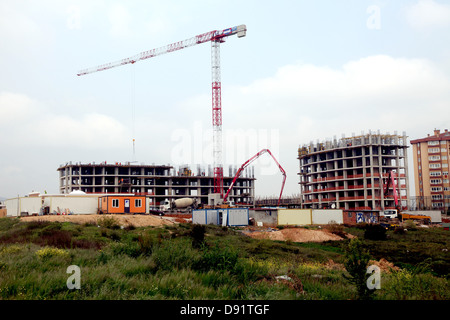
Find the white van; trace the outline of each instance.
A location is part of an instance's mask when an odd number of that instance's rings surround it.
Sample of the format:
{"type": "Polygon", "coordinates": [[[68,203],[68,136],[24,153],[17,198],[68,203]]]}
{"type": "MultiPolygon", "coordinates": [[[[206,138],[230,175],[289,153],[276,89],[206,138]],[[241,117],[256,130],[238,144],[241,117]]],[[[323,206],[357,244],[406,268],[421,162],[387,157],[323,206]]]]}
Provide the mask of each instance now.
{"type": "Polygon", "coordinates": [[[381,216],[384,217],[391,219],[399,217],[398,216],[398,211],[395,209],[389,209],[381,212],[380,213],[381,216]]]}

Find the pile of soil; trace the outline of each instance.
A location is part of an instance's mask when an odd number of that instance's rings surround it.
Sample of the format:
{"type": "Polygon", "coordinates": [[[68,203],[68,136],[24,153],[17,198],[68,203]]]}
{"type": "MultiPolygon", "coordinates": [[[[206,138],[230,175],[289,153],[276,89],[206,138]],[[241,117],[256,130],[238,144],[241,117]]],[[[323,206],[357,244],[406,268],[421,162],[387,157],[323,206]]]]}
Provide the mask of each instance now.
{"type": "Polygon", "coordinates": [[[174,222],[170,220],[163,217],[150,215],[127,215],[123,214],[109,215],[84,215],[80,214],[78,215],[52,215],[36,216],[20,217],[24,221],[30,221],[71,222],[80,224],[89,223],[97,223],[97,219],[101,219],[104,217],[111,217],[115,218],[119,225],[126,227],[130,225],[135,227],[152,226],[172,225],[174,222]]]}
{"type": "Polygon", "coordinates": [[[396,271],[400,270],[400,268],[395,266],[394,264],[390,262],[383,258],[382,258],[378,261],[374,260],[370,260],[369,263],[369,265],[375,265],[379,267],[381,271],[387,273],[391,273],[392,271],[396,271]]]}
{"type": "Polygon", "coordinates": [[[254,231],[246,233],[250,237],[258,239],[265,239],[285,241],[289,240],[293,242],[321,242],[331,240],[343,240],[343,238],[339,236],[325,230],[314,230],[303,228],[287,228],[280,230],[272,231],[273,229],[269,231],[254,231]]]}

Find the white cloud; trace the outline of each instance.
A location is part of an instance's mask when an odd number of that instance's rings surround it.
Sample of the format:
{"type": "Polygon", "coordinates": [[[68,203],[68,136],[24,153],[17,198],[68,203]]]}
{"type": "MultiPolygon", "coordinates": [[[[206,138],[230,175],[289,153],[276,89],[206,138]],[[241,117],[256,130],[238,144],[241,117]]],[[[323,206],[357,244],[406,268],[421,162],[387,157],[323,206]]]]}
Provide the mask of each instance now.
{"type": "Polygon", "coordinates": [[[122,5],[116,3],[116,4],[112,5],[108,12],[108,18],[111,25],[110,32],[111,35],[117,37],[125,37],[129,35],[131,31],[130,26],[131,16],[127,8],[122,5]]]}
{"type": "Polygon", "coordinates": [[[122,146],[129,135],[128,131],[121,122],[109,116],[95,113],[90,113],[82,115],[80,119],[75,117],[63,114],[56,114],[47,108],[41,103],[34,100],[25,95],[6,92],[0,92],[0,136],[8,139],[2,139],[4,147],[18,146],[25,147],[63,147],[68,146],[82,150],[89,149],[101,149],[122,146]]]}
{"type": "Polygon", "coordinates": [[[448,4],[437,3],[436,1],[432,0],[420,0],[415,4],[407,8],[406,13],[406,17],[409,24],[413,27],[419,29],[424,29],[440,27],[446,27],[450,26],[450,5],[448,4]]]}
{"type": "MultiPolygon", "coordinates": [[[[278,131],[278,141],[268,140],[266,145],[258,142],[258,147],[279,150],[278,159],[288,173],[286,194],[298,193],[298,163],[296,151],[299,145],[307,144],[311,141],[340,138],[342,134],[348,135],[379,130],[384,133],[397,131],[400,135],[404,130],[410,138],[417,138],[435,127],[443,127],[450,122],[450,77],[441,71],[439,67],[428,60],[418,59],[395,58],[387,55],[376,55],[349,62],[338,68],[299,63],[281,67],[273,76],[257,80],[246,86],[223,86],[223,125],[224,139],[227,132],[240,129],[244,132],[258,131],[262,129],[278,131]]],[[[260,164],[255,161],[255,172],[259,178],[257,194],[274,194],[273,186],[278,186],[279,175],[276,170],[270,175],[263,175],[260,164]]],[[[211,98],[203,95],[187,100],[185,109],[195,113],[207,114],[205,107],[209,106],[211,98]]],[[[246,155],[238,159],[247,159],[253,155],[254,150],[250,147],[240,151],[246,155]]]]}

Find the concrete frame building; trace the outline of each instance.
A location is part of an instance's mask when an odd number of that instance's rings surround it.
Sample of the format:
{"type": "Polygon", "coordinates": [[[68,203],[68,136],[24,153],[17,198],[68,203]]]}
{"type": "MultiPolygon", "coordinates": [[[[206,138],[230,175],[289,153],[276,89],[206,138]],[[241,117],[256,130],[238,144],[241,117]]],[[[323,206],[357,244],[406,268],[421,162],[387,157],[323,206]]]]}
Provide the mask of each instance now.
{"type": "Polygon", "coordinates": [[[407,137],[405,133],[401,136],[396,133],[392,135],[368,132],[369,134],[347,138],[329,140],[322,143],[312,143],[298,147],[298,157],[300,164],[300,197],[302,207],[315,209],[326,208],[332,208],[348,210],[383,210],[396,207],[394,199],[394,190],[391,184],[385,197],[384,190],[390,170],[395,173],[397,190],[399,197],[399,205],[404,208],[409,202],[407,147],[407,137]]]}
{"type": "Polygon", "coordinates": [[[450,211],[450,185],[449,181],[450,149],[450,132],[446,129],[441,134],[440,130],[434,129],[434,135],[429,135],[424,138],[412,140],[410,142],[413,148],[414,171],[416,203],[417,209],[436,209],[446,211],[450,211]]]}
{"type": "MultiPolygon", "coordinates": [[[[149,199],[151,206],[158,206],[166,200],[174,200],[185,197],[194,197],[198,199],[199,203],[208,204],[208,194],[214,193],[214,176],[211,166],[206,169],[198,165],[195,172],[187,166],[181,166],[177,169],[169,165],[147,165],[143,164],[137,165],[129,162],[110,164],[103,162],[99,164],[91,163],[87,164],[70,162],[60,166],[57,170],[59,174],[59,189],[61,194],[68,194],[76,189],[88,193],[105,194],[116,193],[123,193],[146,194],[149,199]]],[[[228,200],[244,204],[254,204],[254,192],[255,188],[254,167],[249,167],[244,170],[231,191],[228,200]]],[[[224,177],[224,190],[231,184],[237,169],[230,166],[228,177],[224,177]]]]}

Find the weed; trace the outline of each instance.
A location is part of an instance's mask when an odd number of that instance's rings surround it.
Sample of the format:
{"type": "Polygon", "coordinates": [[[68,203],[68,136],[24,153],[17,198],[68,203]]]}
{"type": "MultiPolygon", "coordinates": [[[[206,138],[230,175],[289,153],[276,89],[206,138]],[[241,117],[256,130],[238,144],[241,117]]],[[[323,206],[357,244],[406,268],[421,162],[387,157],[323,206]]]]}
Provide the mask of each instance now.
{"type": "Polygon", "coordinates": [[[57,256],[58,257],[62,257],[64,258],[69,257],[69,253],[65,250],[51,247],[46,247],[36,251],[36,255],[39,259],[44,260],[48,260],[49,258],[57,256]]]}

